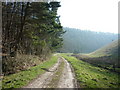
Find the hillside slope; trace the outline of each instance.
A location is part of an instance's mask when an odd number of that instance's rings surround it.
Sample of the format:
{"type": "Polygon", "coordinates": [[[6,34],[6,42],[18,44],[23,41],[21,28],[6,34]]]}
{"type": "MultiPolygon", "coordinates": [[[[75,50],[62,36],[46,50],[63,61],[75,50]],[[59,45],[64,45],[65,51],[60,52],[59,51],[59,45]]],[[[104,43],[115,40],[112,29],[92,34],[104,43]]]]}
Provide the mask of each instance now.
{"type": "Polygon", "coordinates": [[[105,46],[91,53],[87,54],[77,54],[73,56],[75,56],[81,60],[85,61],[98,66],[105,68],[110,70],[115,71],[120,73],[120,65],[119,67],[120,63],[120,55],[119,57],[120,51],[119,53],[120,48],[120,44],[117,42],[120,42],[120,38],[119,40],[113,41],[112,43],[105,46]]]}
{"type": "Polygon", "coordinates": [[[120,43],[120,39],[118,40],[116,40],[109,44],[110,45],[105,45],[105,46],[89,54],[91,56],[96,56],[94,57],[100,56],[98,57],[102,56],[106,56],[117,55],[118,57],[118,49],[120,46],[118,43],[119,41],[120,43]]]}
{"type": "Polygon", "coordinates": [[[118,38],[118,35],[117,34],[109,33],[98,32],[83,30],[72,28],[68,28],[64,27],[64,29],[66,32],[63,36],[63,46],[60,51],[62,52],[73,53],[89,53],[94,51],[100,48],[105,45],[109,44],[110,43],[118,38]]]}

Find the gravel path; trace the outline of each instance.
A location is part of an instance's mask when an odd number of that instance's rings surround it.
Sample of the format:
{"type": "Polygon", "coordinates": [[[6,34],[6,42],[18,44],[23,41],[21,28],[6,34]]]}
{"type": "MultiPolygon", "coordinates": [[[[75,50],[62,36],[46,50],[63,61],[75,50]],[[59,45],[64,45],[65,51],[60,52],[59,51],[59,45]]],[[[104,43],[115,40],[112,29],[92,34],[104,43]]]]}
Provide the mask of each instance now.
{"type": "Polygon", "coordinates": [[[56,77],[59,78],[58,83],[55,84],[58,84],[56,88],[75,88],[76,86],[76,80],[74,78],[74,74],[73,73],[70,65],[67,61],[67,59],[66,61],[63,57],[59,57],[61,58],[58,58],[58,62],[52,67],[49,69],[50,70],[46,72],[40,76],[36,79],[31,82],[31,83],[24,87],[22,88],[48,88],[48,84],[49,86],[52,82],[52,79],[55,78],[55,73],[60,71],[57,71],[62,61],[63,63],[64,61],[64,67],[61,73],[62,73],[60,77],[56,77]]]}
{"type": "Polygon", "coordinates": [[[62,57],[63,61],[64,59],[65,65],[62,76],[61,76],[58,86],[58,88],[76,88],[76,83],[75,76],[71,68],[72,68],[68,62],[68,61],[63,58],[62,57]]]}

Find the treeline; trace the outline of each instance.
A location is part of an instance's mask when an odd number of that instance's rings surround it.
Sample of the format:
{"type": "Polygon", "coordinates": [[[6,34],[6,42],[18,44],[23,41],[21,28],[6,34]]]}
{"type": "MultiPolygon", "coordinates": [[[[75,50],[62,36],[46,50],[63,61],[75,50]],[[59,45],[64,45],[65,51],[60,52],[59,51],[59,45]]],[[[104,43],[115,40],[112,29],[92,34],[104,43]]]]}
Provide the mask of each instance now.
{"type": "Polygon", "coordinates": [[[83,30],[72,28],[65,27],[63,28],[66,32],[63,36],[63,46],[60,50],[60,52],[64,52],[77,53],[89,53],[98,49],[99,48],[103,47],[103,46],[108,44],[117,39],[118,39],[118,35],[116,34],[111,33],[97,32],[87,30],[83,30]]]}
{"type": "Polygon", "coordinates": [[[2,5],[2,47],[3,65],[3,72],[6,72],[7,69],[6,68],[8,64],[6,64],[7,60],[12,57],[17,57],[15,56],[19,54],[36,55],[43,58],[44,61],[48,55],[52,52],[56,51],[59,47],[61,47],[63,39],[61,37],[64,32],[64,31],[59,20],[59,16],[57,16],[57,11],[60,6],[60,2],[3,2],[2,5]]]}

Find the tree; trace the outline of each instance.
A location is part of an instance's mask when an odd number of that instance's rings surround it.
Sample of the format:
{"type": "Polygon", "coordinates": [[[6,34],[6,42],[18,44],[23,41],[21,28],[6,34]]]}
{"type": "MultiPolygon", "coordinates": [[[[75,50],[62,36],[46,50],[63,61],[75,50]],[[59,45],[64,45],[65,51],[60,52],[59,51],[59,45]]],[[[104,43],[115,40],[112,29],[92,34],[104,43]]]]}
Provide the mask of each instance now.
{"type": "MultiPolygon", "coordinates": [[[[23,54],[36,55],[43,58],[45,60],[48,55],[50,55],[51,52],[54,52],[63,45],[62,44],[63,39],[61,38],[64,33],[64,31],[62,28],[59,18],[59,16],[57,16],[57,10],[60,6],[60,2],[30,2],[32,3],[26,2],[4,2],[3,4],[2,17],[3,21],[2,24],[3,32],[2,36],[3,40],[2,45],[4,47],[3,49],[3,53],[7,54],[9,56],[5,56],[8,57],[3,59],[9,59],[10,57],[14,57],[18,54],[23,54]]],[[[8,61],[6,60],[2,60],[4,61],[3,64],[4,64],[8,61]]],[[[3,67],[5,71],[5,69],[7,67],[3,67]]],[[[7,63],[6,65],[8,65],[7,63]]]]}

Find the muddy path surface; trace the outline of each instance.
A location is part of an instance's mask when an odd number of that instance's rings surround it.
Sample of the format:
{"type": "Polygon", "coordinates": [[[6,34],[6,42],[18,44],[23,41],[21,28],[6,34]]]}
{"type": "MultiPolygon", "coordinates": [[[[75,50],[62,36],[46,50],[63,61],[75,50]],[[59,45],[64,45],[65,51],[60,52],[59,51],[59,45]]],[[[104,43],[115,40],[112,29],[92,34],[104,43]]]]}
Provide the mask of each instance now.
{"type": "Polygon", "coordinates": [[[74,72],[71,65],[69,64],[67,60],[66,60],[62,57],[63,60],[65,64],[64,66],[64,70],[63,71],[60,79],[58,84],[58,88],[77,88],[77,81],[76,81],[74,72]]]}
{"type": "Polygon", "coordinates": [[[30,82],[27,86],[23,87],[24,88],[77,88],[77,84],[75,78],[75,76],[73,70],[71,66],[63,57],[59,57],[58,60],[58,62],[52,67],[48,69],[50,70],[46,70],[46,72],[38,77],[38,78],[30,82]]]}

